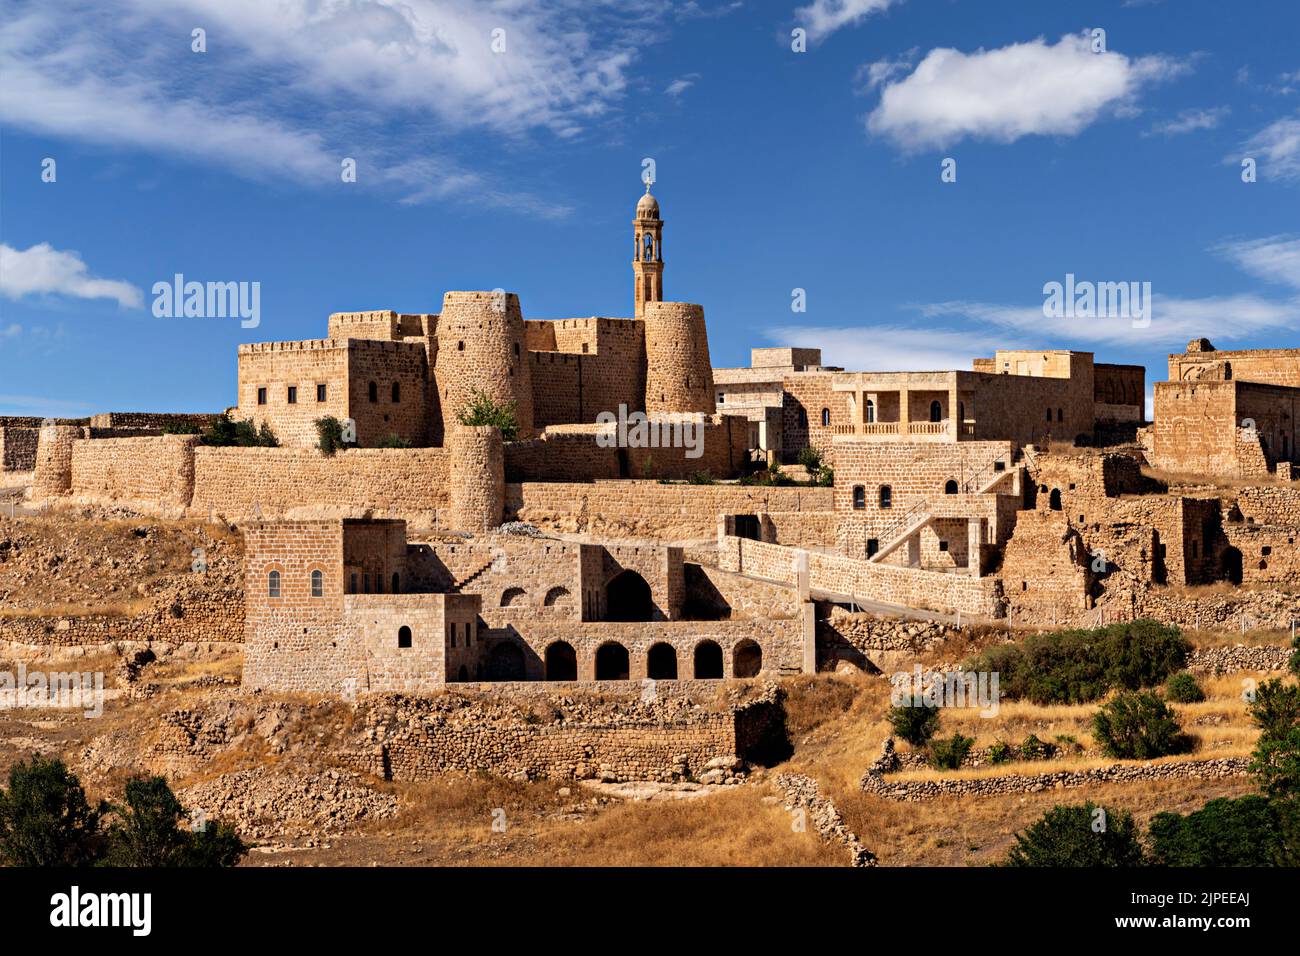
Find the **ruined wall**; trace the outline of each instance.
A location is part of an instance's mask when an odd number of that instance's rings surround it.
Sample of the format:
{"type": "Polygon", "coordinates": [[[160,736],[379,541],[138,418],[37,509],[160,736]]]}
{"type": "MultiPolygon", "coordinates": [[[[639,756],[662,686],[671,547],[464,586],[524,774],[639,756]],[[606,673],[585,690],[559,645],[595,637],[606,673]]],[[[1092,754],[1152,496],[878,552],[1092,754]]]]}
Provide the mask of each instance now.
{"type": "Polygon", "coordinates": [[[93,415],[88,424],[95,429],[158,430],[170,427],[182,426],[203,429],[208,428],[222,413],[155,413],[133,412],[111,412],[93,415]]]}
{"type": "Polygon", "coordinates": [[[1153,466],[1172,472],[1200,474],[1231,478],[1266,478],[1279,461],[1295,460],[1300,431],[1295,418],[1300,411],[1300,390],[1233,381],[1190,380],[1155,384],[1155,412],[1150,459],[1153,466]]]}
{"type": "Polygon", "coordinates": [[[1062,513],[1050,511],[1028,511],[1019,516],[1014,533],[1005,548],[1000,572],[1005,596],[1013,621],[1019,618],[1050,621],[1054,611],[1061,619],[1091,607],[1089,557],[1086,545],[1062,513]]]}
{"type": "Polygon", "coordinates": [[[1145,366],[1096,363],[1094,367],[1094,395],[1095,415],[1098,421],[1138,422],[1145,420],[1145,366]]]}
{"type": "Polygon", "coordinates": [[[71,490],[73,495],[104,501],[146,502],[163,505],[189,506],[194,490],[194,451],[198,438],[192,435],[165,435],[156,437],[78,440],[73,444],[71,490]]]}
{"type": "Polygon", "coordinates": [[[796,590],[792,587],[759,580],[706,565],[686,563],[684,579],[686,594],[683,612],[687,619],[790,619],[801,613],[801,603],[796,590]]]}
{"type": "Polygon", "coordinates": [[[35,470],[40,429],[34,428],[6,426],[0,428],[0,471],[26,472],[35,470]]]}

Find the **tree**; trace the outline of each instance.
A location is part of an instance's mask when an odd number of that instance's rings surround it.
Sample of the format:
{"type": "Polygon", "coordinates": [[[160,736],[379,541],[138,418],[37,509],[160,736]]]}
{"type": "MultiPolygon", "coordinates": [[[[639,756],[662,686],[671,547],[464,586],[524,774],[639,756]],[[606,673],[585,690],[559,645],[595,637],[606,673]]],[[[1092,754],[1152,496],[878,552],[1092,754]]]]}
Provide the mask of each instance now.
{"type": "Polygon", "coordinates": [[[889,710],[887,717],[894,734],[915,747],[925,746],[938,730],[940,718],[939,708],[917,705],[901,705],[893,707],[889,710]]]}
{"type": "Polygon", "coordinates": [[[471,388],[471,398],[457,414],[458,421],[464,426],[495,426],[500,430],[504,441],[514,441],[520,432],[517,416],[517,407],[515,402],[498,403],[488,394],[476,388],[471,388]]]}
{"type": "Polygon", "coordinates": [[[1125,691],[1121,693],[1098,709],[1093,720],[1093,735],[1107,755],[1122,759],[1149,759],[1184,752],[1191,749],[1192,739],[1183,733],[1175,715],[1159,697],[1153,693],[1125,691]]]}
{"type": "Polygon", "coordinates": [[[101,803],[94,807],[89,804],[79,781],[60,760],[34,755],[30,762],[19,762],[10,769],[7,790],[0,790],[0,861],[7,865],[27,867],[67,867],[88,865],[96,859],[102,848],[102,836],[99,829],[100,820],[108,805],[101,803]]]}
{"type": "Polygon", "coordinates": [[[318,436],[318,447],[323,454],[328,457],[334,456],[338,450],[345,449],[350,444],[344,441],[343,423],[337,418],[333,416],[325,416],[314,421],[318,436]]]}
{"type": "Polygon", "coordinates": [[[243,856],[247,849],[231,828],[217,821],[205,823],[201,830],[190,830],[186,824],[188,815],[162,776],[132,778],[126,783],[124,804],[113,808],[117,820],[108,829],[108,851],[103,862],[109,865],[132,867],[232,866],[243,856]]]}
{"type": "Polygon", "coordinates": [[[1134,867],[1143,865],[1144,858],[1137,827],[1129,813],[1096,805],[1090,801],[1081,805],[1057,806],[1046,812],[1043,817],[1015,837],[1015,845],[1010,851],[1003,865],[1013,867],[1134,867]]]}
{"type": "Polygon", "coordinates": [[[1201,809],[1185,815],[1169,812],[1158,813],[1151,821],[1149,831],[1151,861],[1157,865],[1185,867],[1266,866],[1296,866],[1300,861],[1295,801],[1272,800],[1255,794],[1238,799],[1219,798],[1210,801],[1201,809]]]}
{"type": "Polygon", "coordinates": [[[1252,718],[1261,731],[1252,755],[1250,770],[1258,777],[1265,792],[1271,796],[1300,796],[1300,686],[1285,684],[1279,679],[1272,679],[1259,686],[1250,709],[1252,718]]]}
{"type": "Polygon", "coordinates": [[[930,747],[930,756],[931,764],[937,769],[955,770],[960,768],[963,761],[968,754],[974,743],[974,738],[957,733],[950,738],[933,740],[930,747]]]}
{"type": "Polygon", "coordinates": [[[820,453],[813,446],[804,446],[799,452],[797,458],[797,462],[806,468],[810,475],[815,475],[821,467],[822,461],[820,453]]]}
{"type": "Polygon", "coordinates": [[[1204,701],[1206,696],[1199,683],[1193,675],[1185,670],[1171,676],[1166,683],[1165,693],[1168,700],[1178,703],[1192,703],[1204,701]]]}

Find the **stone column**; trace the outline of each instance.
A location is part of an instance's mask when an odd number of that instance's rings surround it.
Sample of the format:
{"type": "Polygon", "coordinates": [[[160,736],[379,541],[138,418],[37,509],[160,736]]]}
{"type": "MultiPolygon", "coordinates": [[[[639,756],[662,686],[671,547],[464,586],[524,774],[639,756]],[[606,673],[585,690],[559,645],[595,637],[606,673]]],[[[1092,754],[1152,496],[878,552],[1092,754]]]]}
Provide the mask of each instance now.
{"type": "Polygon", "coordinates": [[[984,518],[971,518],[968,522],[968,567],[970,575],[977,578],[981,576],[982,568],[982,549],[984,518]]]}
{"type": "Polygon", "coordinates": [[[40,429],[33,483],[33,497],[39,498],[70,495],[72,490],[72,465],[73,443],[84,435],[80,426],[48,425],[40,429]]]}
{"type": "Polygon", "coordinates": [[[450,459],[449,465],[450,501],[448,526],[456,530],[481,533],[500,526],[504,513],[505,488],[504,475],[504,447],[500,430],[493,426],[470,426],[454,425],[449,433],[450,459]]]}
{"type": "Polygon", "coordinates": [[[910,394],[909,389],[902,386],[899,390],[899,435],[902,436],[909,434],[910,426],[910,394]]]}
{"type": "Polygon", "coordinates": [[[907,565],[914,568],[920,567],[921,563],[920,546],[920,533],[919,531],[908,537],[906,545],[907,551],[907,565]]]}

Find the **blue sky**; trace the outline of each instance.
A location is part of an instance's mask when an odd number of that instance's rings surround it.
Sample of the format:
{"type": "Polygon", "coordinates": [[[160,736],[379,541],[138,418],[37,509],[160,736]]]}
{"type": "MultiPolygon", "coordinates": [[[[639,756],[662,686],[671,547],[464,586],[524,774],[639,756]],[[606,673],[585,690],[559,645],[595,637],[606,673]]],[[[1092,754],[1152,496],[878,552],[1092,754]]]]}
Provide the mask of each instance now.
{"type": "Polygon", "coordinates": [[[822,345],[826,362],[854,369],[961,368],[998,346],[1092,349],[1100,360],[1146,364],[1149,382],[1165,378],[1165,355],[1202,334],[1221,347],[1300,347],[1300,4],[1156,0],[1057,3],[932,0],[471,2],[328,0],[129,0],[55,3],[0,0],[0,5],[0,414],[67,415],[109,410],[215,410],[235,402],[237,343],[321,337],[332,310],[437,311],[446,289],[512,289],[530,318],[631,314],[630,225],[644,158],[654,158],[665,227],[666,298],[704,303],[715,365],[746,364],[751,346],[822,345]],[[1155,303],[1149,328],[1116,318],[1045,319],[1042,287],[1070,273],[1082,280],[1151,282],[1155,303]],[[180,273],[190,280],[261,282],[261,326],[246,330],[233,318],[155,318],[152,285],[180,273]],[[357,182],[341,182],[341,161],[357,160],[357,182]],[[944,159],[956,159],[956,183],[940,181],[944,159]],[[806,312],[791,311],[793,289],[806,290],[806,312]],[[1242,182],[1242,159],[1255,160],[1257,181],[1242,182]],[[56,181],[41,181],[44,159],[55,159],[56,181]],[[206,52],[193,52],[193,29],[205,30],[206,52]],[[806,31],[806,52],[792,50],[794,29],[806,31]]]}

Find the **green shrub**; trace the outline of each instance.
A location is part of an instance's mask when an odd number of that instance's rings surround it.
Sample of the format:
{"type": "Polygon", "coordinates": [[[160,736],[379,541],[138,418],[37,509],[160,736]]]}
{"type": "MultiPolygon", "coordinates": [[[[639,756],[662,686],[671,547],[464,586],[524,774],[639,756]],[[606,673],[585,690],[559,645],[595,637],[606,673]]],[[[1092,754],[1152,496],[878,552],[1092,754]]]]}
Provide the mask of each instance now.
{"type": "Polygon", "coordinates": [[[1093,719],[1093,734],[1107,756],[1123,759],[1149,759],[1185,752],[1191,749],[1192,740],[1183,733],[1176,717],[1164,701],[1153,693],[1124,691],[1098,709],[1093,719]]]}
{"type": "Polygon", "coordinates": [[[345,442],[343,424],[340,420],[333,416],[326,416],[314,421],[318,436],[318,447],[323,454],[331,457],[339,450],[349,447],[349,443],[345,442]]]}
{"type": "Polygon", "coordinates": [[[1156,865],[1182,867],[1273,866],[1297,866],[1300,862],[1300,815],[1296,801],[1272,800],[1255,794],[1237,799],[1218,798],[1210,801],[1201,809],[1185,815],[1169,812],[1158,813],[1149,824],[1150,860],[1156,865]]]}
{"type": "Polygon", "coordinates": [[[1265,792],[1272,796],[1290,796],[1300,798],[1300,686],[1286,684],[1275,678],[1259,686],[1250,708],[1251,717],[1260,730],[1250,765],[1251,772],[1258,778],[1265,792]]]}
{"type": "Polygon", "coordinates": [[[960,768],[964,759],[969,753],[974,743],[974,738],[965,736],[959,733],[955,733],[950,739],[934,739],[930,746],[930,759],[932,766],[938,769],[955,770],[960,768]]]}
{"type": "Polygon", "coordinates": [[[1051,758],[1055,753],[1056,749],[1053,744],[1043,741],[1034,734],[1029,734],[1022,743],[1019,748],[1022,759],[1027,760],[1043,760],[1051,758]]]}
{"type": "Polygon", "coordinates": [[[1207,697],[1196,679],[1192,674],[1186,671],[1181,671],[1171,676],[1166,683],[1165,690],[1165,695],[1168,700],[1178,703],[1194,703],[1204,701],[1207,697]]]}
{"type": "Polygon", "coordinates": [[[810,475],[814,474],[821,468],[822,460],[819,452],[811,446],[804,446],[799,452],[796,460],[798,464],[802,465],[806,468],[810,475]]]}
{"type": "Polygon", "coordinates": [[[164,425],[162,429],[162,434],[193,435],[202,435],[202,429],[196,423],[185,421],[173,421],[164,425]]]}
{"type": "Polygon", "coordinates": [[[410,439],[391,433],[378,443],[378,447],[386,449],[404,449],[413,447],[410,439]]]}
{"type": "Polygon", "coordinates": [[[999,740],[990,747],[989,756],[990,763],[996,765],[1010,762],[1013,758],[1015,751],[1009,744],[999,740]]]}
{"type": "Polygon", "coordinates": [[[927,744],[938,730],[940,716],[939,709],[920,705],[901,705],[890,708],[887,718],[895,735],[915,747],[921,747],[927,744]]]}
{"type": "Polygon", "coordinates": [[[278,447],[278,441],[267,423],[263,423],[259,429],[251,419],[235,421],[225,414],[214,419],[209,429],[201,434],[200,443],[205,445],[221,447],[237,446],[242,447],[278,447]]]}
{"type": "Polygon", "coordinates": [[[1027,699],[1039,705],[1085,703],[1098,699],[1113,689],[1134,690],[1158,685],[1183,666],[1191,645],[1177,628],[1167,627],[1151,620],[1138,620],[1090,630],[1073,630],[1034,634],[1017,644],[992,646],[966,665],[969,670],[998,673],[1001,694],[1008,699],[1027,699]]]}
{"type": "Polygon", "coordinates": [[[108,829],[108,850],[103,861],[106,865],[149,868],[184,866],[222,867],[235,865],[247,849],[232,828],[219,821],[205,822],[198,830],[188,826],[187,813],[162,776],[132,778],[126,783],[124,805],[112,807],[117,819],[108,829]]]}
{"type": "Polygon", "coordinates": [[[823,466],[816,472],[815,481],[818,486],[825,487],[832,487],[834,483],[834,470],[827,466],[823,466]]]}
{"type": "Polygon", "coordinates": [[[458,421],[465,426],[495,426],[500,430],[505,441],[513,441],[518,437],[519,429],[516,402],[499,403],[486,393],[476,388],[471,388],[471,398],[457,414],[458,421]]]}
{"type": "Polygon", "coordinates": [[[1144,857],[1137,827],[1129,813],[1099,806],[1090,802],[1080,805],[1057,806],[1046,812],[1043,817],[1015,837],[1015,844],[1002,865],[1012,867],[1134,867],[1143,865],[1144,857]]]}
{"type": "Polygon", "coordinates": [[[99,822],[108,805],[90,806],[78,779],[61,761],[35,755],[30,762],[18,762],[9,771],[7,789],[0,789],[0,864],[22,867],[64,867],[89,865],[99,856],[103,843],[99,822]]]}
{"type": "Polygon", "coordinates": [[[698,470],[691,473],[688,477],[688,483],[692,485],[711,485],[716,483],[714,478],[708,470],[698,470]]]}

